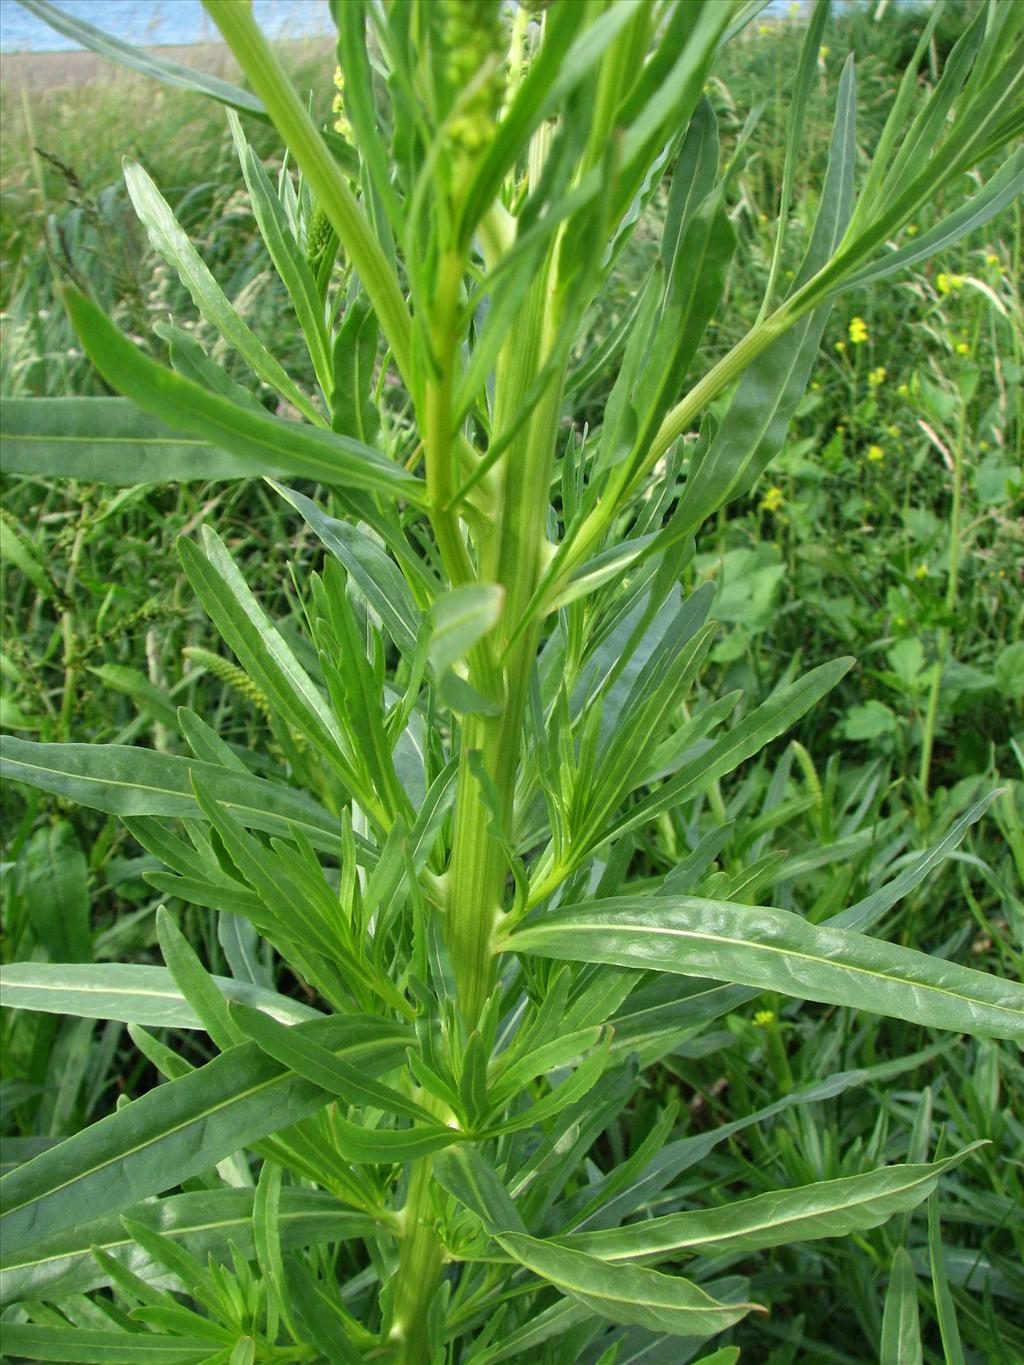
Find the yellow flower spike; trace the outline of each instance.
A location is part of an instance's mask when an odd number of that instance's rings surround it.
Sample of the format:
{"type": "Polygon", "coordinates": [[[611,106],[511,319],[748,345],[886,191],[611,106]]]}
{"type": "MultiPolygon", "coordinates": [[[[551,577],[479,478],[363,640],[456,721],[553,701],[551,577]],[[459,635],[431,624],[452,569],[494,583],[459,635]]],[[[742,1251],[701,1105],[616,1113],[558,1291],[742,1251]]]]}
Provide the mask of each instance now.
{"type": "Polygon", "coordinates": [[[965,341],[960,341],[956,343],[955,349],[958,355],[969,355],[971,349],[969,343],[965,341]]]}
{"type": "Polygon", "coordinates": [[[908,384],[904,382],[899,384],[897,388],[897,395],[902,398],[908,398],[910,395],[910,389],[908,384]]]}
{"type": "Polygon", "coordinates": [[[776,1017],[774,1011],[768,1010],[760,1010],[755,1013],[752,1021],[755,1027],[763,1028],[773,1023],[776,1017]]]}
{"type": "Polygon", "coordinates": [[[784,496],[782,490],[777,486],[770,486],[759,504],[759,509],[772,513],[776,512],[782,505],[784,501],[784,496]]]}
{"type": "Polygon", "coordinates": [[[830,47],[827,45],[821,45],[819,49],[819,60],[823,65],[830,52],[830,47]]]}
{"type": "Polygon", "coordinates": [[[836,351],[841,353],[846,351],[846,344],[844,340],[840,339],[841,340],[836,341],[835,346],[836,351]]]}
{"type": "Polygon", "coordinates": [[[885,383],[886,375],[886,368],[883,366],[878,366],[870,371],[868,375],[869,384],[873,387],[878,387],[885,383]]]}
{"type": "Polygon", "coordinates": [[[916,568],[914,573],[915,579],[922,580],[928,576],[930,572],[927,563],[921,563],[916,568]]]}
{"type": "Polygon", "coordinates": [[[885,450],[879,445],[874,443],[869,445],[866,452],[866,456],[869,461],[875,463],[879,463],[883,461],[885,457],[885,450]]]}
{"type": "Polygon", "coordinates": [[[944,295],[961,290],[963,286],[963,280],[962,276],[940,272],[937,277],[936,284],[939,292],[944,295]]]}
{"type": "Polygon", "coordinates": [[[862,317],[856,316],[850,322],[848,330],[849,339],[853,344],[858,345],[867,341],[869,336],[868,328],[862,317]]]}
{"type": "Polygon", "coordinates": [[[987,266],[1001,267],[1001,261],[999,256],[994,253],[987,253],[985,257],[985,262],[987,266]]]}

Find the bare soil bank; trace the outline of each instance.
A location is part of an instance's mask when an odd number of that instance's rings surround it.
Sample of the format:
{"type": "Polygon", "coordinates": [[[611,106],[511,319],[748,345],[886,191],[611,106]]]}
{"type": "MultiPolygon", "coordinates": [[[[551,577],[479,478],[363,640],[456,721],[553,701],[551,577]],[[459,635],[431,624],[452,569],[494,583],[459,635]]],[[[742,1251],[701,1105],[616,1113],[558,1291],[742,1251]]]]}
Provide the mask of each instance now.
{"type": "MultiPolygon", "coordinates": [[[[148,79],[90,50],[7,54],[0,58],[0,78],[5,86],[43,90],[128,77],[148,79]]],[[[144,49],[155,56],[231,80],[238,78],[239,68],[226,46],[218,43],[152,47],[144,49]]],[[[298,64],[322,54],[327,55],[332,45],[329,39],[315,38],[281,43],[276,46],[285,53],[287,62],[298,64]]]]}

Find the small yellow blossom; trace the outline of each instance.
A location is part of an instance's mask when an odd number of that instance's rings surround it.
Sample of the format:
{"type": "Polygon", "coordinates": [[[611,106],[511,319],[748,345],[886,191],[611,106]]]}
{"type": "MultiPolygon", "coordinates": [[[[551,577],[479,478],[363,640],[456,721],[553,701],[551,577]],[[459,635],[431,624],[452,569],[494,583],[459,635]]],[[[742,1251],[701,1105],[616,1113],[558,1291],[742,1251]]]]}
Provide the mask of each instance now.
{"type": "Polygon", "coordinates": [[[777,486],[770,486],[759,504],[759,510],[763,510],[772,513],[776,512],[782,505],[784,501],[784,496],[782,490],[777,486]]]}
{"type": "Polygon", "coordinates": [[[911,237],[915,236],[918,233],[919,229],[918,225],[912,223],[907,225],[906,230],[907,235],[911,237]]]}
{"type": "Polygon", "coordinates": [[[827,45],[821,45],[819,49],[819,61],[824,63],[830,52],[830,47],[827,45]]]}
{"type": "Polygon", "coordinates": [[[990,449],[990,444],[985,440],[981,440],[979,443],[978,448],[981,453],[987,453],[990,449]]]}
{"type": "Polygon", "coordinates": [[[999,255],[992,253],[987,253],[985,257],[985,263],[989,266],[1001,266],[1001,261],[999,255]]]}
{"type": "Polygon", "coordinates": [[[883,366],[878,366],[871,370],[868,375],[869,384],[873,387],[881,386],[885,382],[886,376],[886,368],[883,366]]]}
{"type": "Polygon", "coordinates": [[[929,569],[927,563],[922,563],[917,566],[914,576],[920,581],[929,576],[929,569]]]}
{"type": "Polygon", "coordinates": [[[957,354],[964,355],[970,354],[970,346],[968,342],[964,341],[960,341],[956,343],[955,349],[957,354]]]}
{"type": "Polygon", "coordinates": [[[769,34],[771,31],[770,25],[762,24],[758,26],[757,33],[762,36],[769,34]]]}
{"type": "Polygon", "coordinates": [[[856,345],[867,341],[869,334],[866,324],[862,317],[856,316],[850,322],[848,330],[849,337],[851,342],[856,345]]]}
{"type": "Polygon", "coordinates": [[[900,434],[900,429],[898,425],[894,423],[888,425],[887,429],[890,435],[897,438],[900,434]]]}
{"type": "Polygon", "coordinates": [[[821,386],[819,381],[813,380],[810,385],[811,390],[815,391],[820,390],[821,386]]]}
{"type": "Polygon", "coordinates": [[[868,461],[875,463],[879,463],[883,461],[885,457],[884,449],[879,444],[870,444],[867,449],[866,454],[868,461]]]}
{"type": "Polygon", "coordinates": [[[352,128],[345,111],[343,95],[344,89],[344,75],[339,65],[334,72],[333,81],[336,91],[332,101],[332,111],[335,115],[334,129],[341,137],[351,140],[352,136],[352,128]]]}
{"type": "Polygon", "coordinates": [[[908,384],[904,382],[898,385],[897,390],[898,397],[907,398],[910,396],[910,389],[908,384]]]}
{"type": "Polygon", "coordinates": [[[775,1013],[770,1010],[760,1010],[755,1013],[752,1021],[755,1027],[763,1028],[775,1022],[775,1013]]]}
{"type": "Polygon", "coordinates": [[[846,342],[841,339],[835,342],[835,348],[837,352],[841,353],[845,352],[846,348],[846,342]]]}
{"type": "Polygon", "coordinates": [[[944,295],[962,289],[963,285],[963,278],[959,275],[940,272],[936,281],[939,292],[944,295]]]}

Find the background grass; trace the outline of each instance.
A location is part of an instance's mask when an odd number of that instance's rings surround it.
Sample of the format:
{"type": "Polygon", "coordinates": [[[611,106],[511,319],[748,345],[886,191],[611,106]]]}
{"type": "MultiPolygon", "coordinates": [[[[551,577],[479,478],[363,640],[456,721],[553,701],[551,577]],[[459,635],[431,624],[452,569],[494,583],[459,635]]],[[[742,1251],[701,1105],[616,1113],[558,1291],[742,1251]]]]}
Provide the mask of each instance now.
{"type": "MultiPolygon", "coordinates": [[[[889,917],[886,936],[940,953],[970,953],[984,969],[1019,976],[1024,870],[1024,719],[1021,226],[1020,204],[922,271],[842,300],[784,453],[750,496],[703,531],[685,582],[716,578],[723,632],[701,686],[764,696],[792,669],[851,652],[860,665],[799,729],[704,802],[663,817],[634,850],[637,873],[663,874],[715,824],[736,821],[717,863],[724,895],[797,907],[816,920],[872,889],[901,858],[931,844],[981,792],[1003,792],[959,852],[889,917]],[[918,783],[936,660],[942,660],[929,791],[918,783]],[[958,470],[959,535],[950,535],[958,470]]],[[[982,1041],[940,1043],[910,1025],[764,999],[665,1059],[627,1119],[603,1137],[593,1160],[606,1169],[636,1145],[667,1098],[681,1102],[680,1134],[739,1119],[839,1069],[880,1068],[867,1086],[742,1129],[674,1188],[701,1204],[852,1172],[989,1137],[992,1144],[942,1183],[944,1252],[969,1362],[1024,1360],[1024,1230],[1021,1226],[1024,1074],[1010,1048],[982,1041]]],[[[227,669],[200,653],[222,651],[181,576],[174,543],[208,519],[225,539],[263,604],[299,642],[302,616],[294,586],[321,558],[309,535],[259,482],[128,489],[11,478],[4,483],[2,721],[7,728],[42,740],[134,742],[175,749],[174,705],[189,704],[253,758],[274,748],[262,715],[227,669]]],[[[257,386],[202,322],[134,219],[119,172],[122,155],[137,156],[151,173],[229,296],[301,383],[311,380],[285,301],[256,236],[222,114],[196,97],[115,74],[78,91],[5,88],[0,106],[3,217],[2,390],[5,395],[105,393],[55,303],[54,281],[65,273],[85,282],[121,324],[160,354],[152,323],[170,316],[195,332],[238,382],[257,386]]],[[[156,897],[140,876],[151,864],[116,821],[13,786],[4,792],[4,956],[154,960],[156,897]]],[[[753,1362],[862,1362],[875,1358],[892,1251],[908,1240],[920,1272],[928,1361],[941,1361],[922,1213],[865,1235],[722,1262],[722,1275],[744,1273],[771,1316],[736,1329],[753,1362]]],[[[2,1096],[8,1159],[15,1162],[155,1082],[118,1025],[8,1014],[2,1096]]],[[[742,244],[715,334],[723,351],[754,320],[767,274],[798,25],[768,20],[740,40],[709,89],[728,144],[753,104],[765,105],[733,210],[742,244]]],[[[794,251],[813,211],[839,64],[849,49],[857,53],[861,98],[860,145],[871,146],[921,21],[912,7],[889,8],[881,22],[859,5],[832,22],[801,163],[794,251]]],[[[659,236],[657,211],[642,227],[579,348],[583,357],[612,327],[659,236]]],[[[323,114],[330,103],[330,50],[295,58],[297,77],[323,114]]],[[[213,970],[226,970],[213,916],[174,904],[213,970]]],[[[605,371],[574,397],[574,422],[596,418],[615,375],[605,371]]],[[[953,5],[930,57],[938,67],[964,16],[953,5]]],[[[277,157],[272,131],[248,129],[260,156],[277,157]]]]}

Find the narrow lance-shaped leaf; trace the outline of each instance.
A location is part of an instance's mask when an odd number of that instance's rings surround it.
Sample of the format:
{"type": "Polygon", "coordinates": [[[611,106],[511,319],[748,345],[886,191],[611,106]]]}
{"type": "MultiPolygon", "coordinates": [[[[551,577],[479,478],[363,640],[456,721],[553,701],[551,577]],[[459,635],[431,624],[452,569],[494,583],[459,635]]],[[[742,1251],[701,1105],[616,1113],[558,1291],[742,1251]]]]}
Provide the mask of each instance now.
{"type": "Polygon", "coordinates": [[[328,332],[314,277],[290,230],[284,209],[262,165],[246,139],[237,115],[229,111],[228,120],[259,230],[279,276],[287,289],[300,324],[319,384],[326,399],[330,399],[332,380],[328,332]]]}
{"type": "MultiPolygon", "coordinates": [[[[160,1275],[151,1258],[125,1231],[120,1215],[111,1215],[96,1221],[84,1222],[18,1252],[0,1257],[0,1304],[4,1305],[30,1298],[52,1299],[68,1294],[85,1292],[109,1282],[107,1274],[90,1253],[95,1246],[114,1256],[124,1267],[150,1280],[160,1275]]],[[[182,1194],[129,1206],[124,1215],[183,1245],[191,1254],[205,1260],[209,1253],[226,1255],[232,1241],[248,1257],[253,1251],[253,1190],[236,1188],[182,1194]]],[[[296,1188],[282,1190],[276,1226],[284,1249],[370,1236],[381,1229],[373,1217],[349,1210],[326,1191],[296,1188]]]]}
{"type": "Polygon", "coordinates": [[[124,172],[130,198],[138,216],[147,229],[153,247],[177,272],[203,318],[219,331],[224,340],[241,355],[256,374],[314,423],[326,426],[324,418],[242,319],[208,269],[150,177],[140,165],[126,159],[124,172]]]}
{"type": "MultiPolygon", "coordinates": [[[[233,1153],[315,1112],[329,1101],[328,1093],[291,1073],[250,1042],[229,1050],[199,1069],[160,1086],[13,1171],[0,1182],[5,1204],[0,1226],[5,1254],[12,1254],[33,1243],[83,1221],[122,1210],[128,1204],[178,1185],[233,1153]]],[[[373,1077],[397,1066],[411,1037],[403,1027],[377,1017],[352,1015],[297,1026],[311,1031],[318,1041],[373,1077]]]]}
{"type": "Polygon", "coordinates": [[[680,897],[657,898],[621,897],[557,912],[507,938],[502,947],[558,959],[597,962],[729,981],[802,998],[869,1011],[940,1029],[1024,1042],[1024,986],[851,931],[813,925],[789,911],[680,897]]]}
{"type": "Polygon", "coordinates": [[[954,1156],[932,1163],[899,1165],[861,1174],[768,1193],[715,1208],[666,1215],[607,1230],[579,1233],[560,1239],[560,1243],[606,1261],[634,1260],[650,1263],[684,1254],[716,1255],[720,1252],[752,1252],[764,1248],[820,1238],[846,1236],[853,1232],[875,1227],[895,1214],[912,1209],[927,1198],[942,1175],[958,1165],[981,1144],[977,1143],[954,1156]]]}
{"type": "Polygon", "coordinates": [[[416,502],[422,501],[423,483],[381,454],[347,437],[264,413],[251,412],[207,391],[145,356],[93,303],[77,291],[67,286],[61,294],[73,325],[90,359],[109,384],[176,432],[211,443],[250,462],[259,461],[262,472],[279,477],[305,477],[360,489],[375,489],[416,502]]]}
{"type": "Polygon", "coordinates": [[[917,1294],[916,1273],[910,1254],[901,1246],[893,1256],[889,1285],[886,1295],[883,1318],[879,1360],[880,1365],[924,1365],[917,1294]]]}

